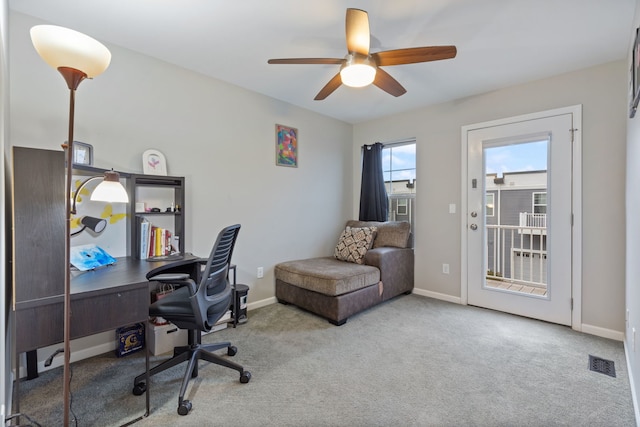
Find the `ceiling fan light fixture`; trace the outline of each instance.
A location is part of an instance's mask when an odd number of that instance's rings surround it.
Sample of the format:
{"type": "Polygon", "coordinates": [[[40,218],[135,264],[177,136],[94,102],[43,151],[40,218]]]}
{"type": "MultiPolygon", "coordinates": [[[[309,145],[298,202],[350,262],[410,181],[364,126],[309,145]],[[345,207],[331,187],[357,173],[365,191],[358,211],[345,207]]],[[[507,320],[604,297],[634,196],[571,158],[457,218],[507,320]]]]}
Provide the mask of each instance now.
{"type": "Polygon", "coordinates": [[[343,66],[340,71],[341,80],[344,85],[352,87],[363,87],[369,85],[374,81],[376,74],[376,69],[369,57],[349,54],[346,58],[343,66]]]}

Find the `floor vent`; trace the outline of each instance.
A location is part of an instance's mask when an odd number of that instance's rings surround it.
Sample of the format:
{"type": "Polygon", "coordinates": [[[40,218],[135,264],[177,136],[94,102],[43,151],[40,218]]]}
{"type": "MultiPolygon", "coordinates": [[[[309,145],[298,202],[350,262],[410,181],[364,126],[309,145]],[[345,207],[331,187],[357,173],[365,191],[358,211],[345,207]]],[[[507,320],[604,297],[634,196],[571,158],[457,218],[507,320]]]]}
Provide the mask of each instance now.
{"type": "Polygon", "coordinates": [[[598,372],[612,377],[616,377],[615,369],[615,365],[613,361],[600,358],[595,356],[589,355],[589,369],[592,371],[598,372]]]}

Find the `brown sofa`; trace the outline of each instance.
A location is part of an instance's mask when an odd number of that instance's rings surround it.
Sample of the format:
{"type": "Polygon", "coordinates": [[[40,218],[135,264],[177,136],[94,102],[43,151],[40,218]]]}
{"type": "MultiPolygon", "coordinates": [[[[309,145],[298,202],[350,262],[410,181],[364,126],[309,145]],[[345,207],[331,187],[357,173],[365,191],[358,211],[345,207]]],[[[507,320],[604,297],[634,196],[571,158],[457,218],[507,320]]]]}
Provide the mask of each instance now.
{"type": "Polygon", "coordinates": [[[363,258],[351,262],[338,259],[344,232],[333,257],[323,257],[284,262],[276,265],[275,269],[276,289],[276,297],[280,303],[292,304],[326,318],[335,325],[342,325],[352,315],[401,294],[410,294],[414,285],[414,254],[411,240],[410,225],[406,222],[372,222],[348,221],[344,231],[361,230],[374,230],[371,249],[361,248],[363,258]]]}

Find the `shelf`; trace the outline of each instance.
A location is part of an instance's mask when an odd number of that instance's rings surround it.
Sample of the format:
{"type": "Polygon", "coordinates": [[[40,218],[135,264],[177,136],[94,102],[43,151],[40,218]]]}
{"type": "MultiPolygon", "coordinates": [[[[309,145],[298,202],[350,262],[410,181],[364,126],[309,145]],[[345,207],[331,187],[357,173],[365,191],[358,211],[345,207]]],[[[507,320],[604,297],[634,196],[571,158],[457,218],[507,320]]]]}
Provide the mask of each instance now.
{"type": "MultiPolygon", "coordinates": [[[[131,238],[129,243],[128,252],[135,258],[141,258],[140,250],[141,246],[140,225],[141,218],[145,218],[150,224],[171,231],[171,243],[179,256],[184,255],[185,249],[184,232],[185,228],[184,201],[185,194],[184,187],[185,178],[183,177],[131,174],[127,181],[128,182],[130,199],[128,228],[131,238]],[[181,210],[174,212],[166,212],[166,210],[158,212],[135,212],[135,205],[145,202],[148,209],[155,207],[162,209],[171,206],[180,206],[181,210]]],[[[176,255],[162,255],[160,259],[166,259],[176,255]]]]}

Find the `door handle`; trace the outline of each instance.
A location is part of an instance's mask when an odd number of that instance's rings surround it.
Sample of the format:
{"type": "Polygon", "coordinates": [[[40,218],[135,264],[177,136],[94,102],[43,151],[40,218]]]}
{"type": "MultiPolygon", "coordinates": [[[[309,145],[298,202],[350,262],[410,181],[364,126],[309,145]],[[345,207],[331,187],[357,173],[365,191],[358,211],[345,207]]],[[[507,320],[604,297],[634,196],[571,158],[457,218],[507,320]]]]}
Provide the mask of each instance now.
{"type": "Polygon", "coordinates": [[[476,211],[472,211],[470,214],[472,218],[473,217],[474,218],[478,216],[476,215],[478,215],[476,211]]]}
{"type": "Polygon", "coordinates": [[[475,224],[471,224],[470,226],[471,230],[475,230],[473,231],[477,230],[478,226],[475,224]]]}

